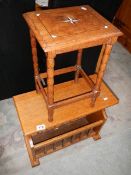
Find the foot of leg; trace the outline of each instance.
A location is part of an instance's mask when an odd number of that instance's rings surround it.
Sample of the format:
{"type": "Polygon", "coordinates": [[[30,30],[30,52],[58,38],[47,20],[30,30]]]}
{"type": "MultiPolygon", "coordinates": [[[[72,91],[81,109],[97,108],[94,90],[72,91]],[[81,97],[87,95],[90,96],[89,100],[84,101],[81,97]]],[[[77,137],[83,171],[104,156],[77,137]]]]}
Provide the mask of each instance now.
{"type": "Polygon", "coordinates": [[[34,161],[35,160],[31,161],[32,168],[33,167],[40,165],[40,163],[39,159],[37,159],[34,161]]]}
{"type": "Polygon", "coordinates": [[[101,137],[99,133],[95,134],[93,137],[94,141],[101,139],[101,137]]]}
{"type": "Polygon", "coordinates": [[[53,121],[53,115],[54,109],[50,107],[48,109],[48,121],[51,122],[53,121]]]}
{"type": "Polygon", "coordinates": [[[28,136],[24,136],[25,141],[28,153],[32,167],[38,166],[40,163],[38,158],[36,158],[36,156],[32,149],[30,145],[30,137],[28,136]]]}

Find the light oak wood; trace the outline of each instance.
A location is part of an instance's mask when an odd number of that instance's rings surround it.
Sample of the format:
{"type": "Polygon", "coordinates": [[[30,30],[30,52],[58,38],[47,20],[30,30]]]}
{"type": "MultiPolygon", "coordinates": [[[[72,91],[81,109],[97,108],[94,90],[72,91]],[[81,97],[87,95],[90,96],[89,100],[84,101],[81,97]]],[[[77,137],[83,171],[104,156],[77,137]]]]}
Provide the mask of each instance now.
{"type": "Polygon", "coordinates": [[[49,52],[47,56],[47,86],[48,84],[47,89],[48,105],[48,115],[49,121],[53,121],[53,113],[54,111],[52,107],[50,106],[53,105],[54,101],[54,66],[55,64],[54,59],[56,55],[54,51],[54,54],[53,52],[49,52]]]}
{"type": "MultiPolygon", "coordinates": [[[[93,109],[90,105],[90,99],[86,99],[78,101],[74,103],[63,106],[60,108],[55,109],[54,114],[54,121],[49,123],[48,118],[48,114],[47,110],[46,105],[41,94],[37,94],[36,91],[29,92],[21,95],[14,96],[14,100],[19,117],[22,127],[24,134],[27,135],[36,132],[36,126],[42,124],[44,124],[46,128],[54,127],[61,124],[62,123],[70,121],[90,114],[100,110],[118,103],[118,99],[116,97],[105,84],[106,83],[102,83],[100,96],[97,98],[96,103],[94,108],[93,109]],[[108,98],[105,101],[104,98],[108,98]]],[[[83,78],[79,78],[79,83],[74,83],[74,80],[60,84],[54,86],[54,97],[55,101],[56,101],[72,96],[76,95],[80,93],[85,92],[90,89],[90,88],[86,82],[83,78]]],[[[95,75],[91,78],[95,80],[96,80],[95,75]]]]}
{"type": "Polygon", "coordinates": [[[41,95],[42,94],[47,105],[48,107],[48,103],[47,94],[40,81],[40,77],[38,76],[36,79],[36,83],[39,90],[40,93],[41,91],[41,95]]]}
{"type": "MultiPolygon", "coordinates": [[[[100,132],[100,131],[105,123],[108,117],[107,116],[105,109],[103,109],[102,111],[101,109],[99,116],[99,120],[103,120],[103,124],[99,126],[98,125],[95,129],[94,127],[94,135],[92,136],[95,141],[99,139],[101,139],[100,132]]],[[[98,116],[98,112],[96,113],[93,115],[91,115],[93,116],[89,118],[89,122],[90,121],[94,122],[98,116]]]]}
{"type": "Polygon", "coordinates": [[[27,22],[27,23],[34,33],[41,46],[45,52],[55,51],[57,53],[55,54],[77,50],[89,47],[103,44],[108,42],[109,38],[110,38],[122,35],[122,33],[108,21],[100,15],[90,7],[86,5],[84,7],[88,10],[82,10],[81,7],[82,6],[64,8],[45,10],[30,12],[24,14],[24,17],[27,22]],[[73,24],[69,23],[64,21],[68,19],[68,17],[71,17],[75,19],[78,19],[79,21],[73,24]]]}
{"type": "MultiPolygon", "coordinates": [[[[55,76],[67,73],[71,72],[76,71],[76,67],[74,66],[70,66],[70,67],[58,69],[54,71],[54,76],[55,76]]],[[[44,73],[40,73],[40,77],[43,78],[47,78],[47,73],[46,72],[44,73]]]]}
{"type": "Polygon", "coordinates": [[[94,107],[96,99],[100,93],[100,88],[102,80],[108,59],[109,58],[112,46],[116,41],[118,36],[123,35],[120,31],[105,19],[96,12],[89,6],[85,6],[85,10],[79,6],[73,7],[54,9],[42,11],[38,11],[26,13],[23,15],[31,31],[31,39],[32,53],[34,65],[34,71],[36,79],[36,88],[41,92],[43,96],[46,101],[48,112],[48,118],[50,122],[53,121],[54,109],[85,98],[91,98],[91,106],[94,107]],[[54,100],[54,75],[64,73],[71,71],[72,70],[67,68],[62,70],[55,70],[54,72],[55,58],[56,54],[67,52],[74,50],[78,50],[78,53],[76,65],[75,81],[77,84],[79,75],[80,73],[84,77],[89,84],[92,91],[88,93],[80,94],[74,97],[66,99],[62,99],[56,102],[54,100]],[[100,44],[104,45],[100,57],[100,61],[101,65],[99,65],[100,69],[99,70],[95,85],[86,74],[81,67],[82,49],[85,48],[95,46],[100,44]],[[38,62],[36,54],[36,44],[34,45],[35,40],[35,36],[47,56],[47,73],[41,74],[40,76],[38,69],[38,64],[35,64],[38,62]],[[38,78],[39,76],[47,77],[47,96],[44,90],[40,84],[41,83],[38,78]]]}
{"type": "Polygon", "coordinates": [[[39,164],[39,158],[50,153],[63,148],[86,138],[91,137],[95,140],[100,139],[100,130],[105,122],[107,117],[105,113],[105,108],[118,103],[118,99],[102,80],[113,44],[117,41],[118,36],[123,35],[120,31],[96,12],[90,6],[84,6],[85,10],[80,6],[72,7],[31,12],[27,13],[23,15],[30,29],[32,52],[36,90],[31,92],[19,95],[14,97],[14,100],[24,135],[32,166],[35,166],[39,164]],[[98,45],[103,45],[101,53],[99,57],[97,75],[87,76],[81,66],[82,52],[84,48],[92,47],[98,45]],[[55,62],[55,58],[57,54],[68,52],[78,50],[78,54],[76,60],[76,65],[71,67],[54,70],[55,62]],[[36,46],[36,38],[46,55],[47,71],[48,72],[40,74],[39,70],[36,46]],[[75,75],[74,80],[55,85],[54,82],[54,76],[70,72],[75,71],[75,75]],[[42,78],[47,78],[47,87],[42,87],[42,78]],[[38,130],[38,125],[43,125],[43,130],[38,130]]]}
{"type": "MultiPolygon", "coordinates": [[[[67,122],[65,120],[60,123],[59,122],[55,125],[53,125],[43,130],[39,131],[33,128],[32,133],[25,133],[24,127],[25,128],[27,127],[27,123],[24,123],[24,119],[27,119],[23,116],[22,118],[23,113],[19,113],[19,118],[21,121],[21,125],[23,128],[27,149],[30,159],[32,167],[36,166],[40,164],[39,159],[40,157],[44,156],[73,144],[78,142],[84,139],[91,137],[95,140],[100,139],[100,135],[99,133],[101,128],[105,122],[107,118],[106,113],[105,115],[105,110],[98,108],[94,114],[94,112],[89,114],[86,118],[87,118],[88,122],[85,126],[79,128],[71,131],[70,132],[66,132],[57,136],[42,142],[42,141],[34,145],[33,136],[35,134],[39,135],[38,136],[43,132],[51,131],[51,129],[56,129],[58,130],[62,125],[67,123],[67,126],[69,127],[69,122],[72,123],[77,119],[79,119],[77,117],[72,119],[73,118],[68,118],[67,122]],[[23,118],[23,121],[20,119],[23,118]]],[[[17,107],[17,111],[20,112],[21,108],[22,107],[24,111],[26,111],[28,116],[30,116],[30,110],[29,105],[27,109],[23,108],[24,98],[22,100],[22,97],[26,96],[26,99],[30,97],[33,104],[34,100],[31,95],[38,96],[40,95],[33,92],[30,94],[28,93],[14,97],[15,103],[17,107]],[[21,104],[18,102],[22,102],[21,104]]],[[[35,122],[36,126],[37,126],[39,118],[34,116],[35,113],[33,111],[32,120],[33,118],[33,122],[35,118],[35,122]]],[[[117,101],[117,99],[108,88],[108,91],[112,94],[113,98],[117,101]]],[[[47,122],[49,121],[46,117],[47,122]]],[[[28,104],[26,101],[26,105],[28,104]]],[[[43,122],[43,118],[41,121],[43,122]]],[[[52,123],[49,122],[51,125],[52,123]]],[[[76,111],[78,111],[77,108],[76,111]]],[[[103,99],[103,94],[102,97],[103,99]]],[[[38,104],[38,99],[37,102],[38,104]]],[[[116,103],[115,101],[114,104],[116,103]]],[[[112,104],[107,104],[110,105],[112,104]]]]}
{"type": "Polygon", "coordinates": [[[67,133],[56,137],[51,139],[44,142],[42,142],[36,145],[34,145],[34,149],[39,149],[41,147],[46,146],[57,141],[61,141],[62,139],[66,139],[67,138],[74,135],[75,134],[77,134],[83,131],[90,129],[92,129],[92,128],[103,124],[104,121],[103,120],[99,120],[99,121],[92,123],[94,124],[87,125],[81,128],[79,128],[75,130],[71,131],[67,133]]]}
{"type": "Polygon", "coordinates": [[[37,159],[36,156],[32,150],[31,145],[30,147],[30,143],[31,137],[30,136],[26,136],[26,138],[24,135],[24,137],[26,145],[26,146],[28,153],[31,163],[32,167],[34,167],[40,164],[38,157],[37,159]]]}
{"type": "Polygon", "coordinates": [[[37,83],[37,79],[39,75],[38,60],[37,53],[36,44],[36,40],[34,35],[32,31],[30,29],[30,37],[31,41],[32,53],[33,64],[34,70],[34,76],[36,88],[37,92],[41,92],[40,91],[39,87],[37,83]]]}
{"type": "Polygon", "coordinates": [[[76,70],[77,68],[75,75],[75,81],[77,84],[79,76],[80,72],[81,65],[82,57],[82,49],[80,50],[78,50],[77,59],[76,66],[76,70]]]}
{"type": "Polygon", "coordinates": [[[83,70],[81,67],[79,70],[79,72],[85,79],[89,85],[91,89],[93,89],[95,85],[95,84],[89,76],[87,76],[87,75],[83,70]]]}
{"type": "MultiPolygon", "coordinates": [[[[49,123],[48,118],[48,113],[45,101],[43,104],[43,98],[42,94],[39,94],[34,91],[19,95],[13,97],[16,107],[21,125],[23,132],[26,144],[32,167],[39,165],[39,158],[46,155],[56,151],[64,148],[68,146],[86,138],[93,137],[94,140],[100,139],[100,131],[107,118],[104,108],[108,107],[118,103],[118,99],[113,93],[107,86],[103,81],[102,83],[100,96],[97,98],[95,107],[93,109],[90,105],[89,99],[81,100],[71,104],[62,107],[55,110],[54,115],[54,121],[49,123]],[[89,123],[84,126],[61,135],[61,134],[46,141],[41,142],[37,144],[33,144],[32,136],[36,134],[40,137],[40,134],[45,131],[49,131],[53,129],[58,129],[63,125],[67,123],[68,128],[69,127],[68,123],[72,123],[79,119],[85,118],[86,115],[89,123]],[[36,127],[41,124],[45,124],[45,129],[41,131],[37,131],[36,127]]],[[[54,95],[56,101],[67,97],[73,95],[79,94],[79,91],[84,92],[90,89],[89,84],[87,84],[86,80],[82,78],[79,78],[77,83],[74,82],[74,80],[60,84],[54,86],[54,95]]],[[[96,79],[96,75],[90,77],[95,83],[96,79]]],[[[47,132],[45,136],[49,134],[47,134],[47,132]]]]}

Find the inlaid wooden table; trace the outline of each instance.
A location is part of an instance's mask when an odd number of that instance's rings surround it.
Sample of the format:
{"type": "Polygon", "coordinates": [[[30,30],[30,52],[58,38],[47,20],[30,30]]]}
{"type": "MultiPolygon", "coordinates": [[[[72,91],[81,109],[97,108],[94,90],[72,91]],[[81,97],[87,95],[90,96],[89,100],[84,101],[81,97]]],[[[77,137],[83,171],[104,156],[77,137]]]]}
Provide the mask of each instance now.
{"type": "MultiPolygon", "coordinates": [[[[123,34],[115,27],[111,23],[106,20],[90,7],[85,5],[86,6],[80,6],[64,8],[55,9],[39,11],[30,12],[23,15],[29,27],[30,31],[32,51],[34,68],[34,73],[36,88],[37,92],[42,94],[46,103],[48,110],[48,117],[49,121],[53,121],[53,114],[55,109],[64,105],[67,105],[86,98],[91,98],[90,106],[94,107],[96,99],[100,93],[100,89],[102,80],[106,66],[113,44],[117,41],[118,36],[123,34]],[[90,87],[90,89],[82,94],[80,90],[80,92],[74,96],[69,95],[63,99],[56,100],[55,96],[54,85],[54,76],[75,71],[74,83],[79,83],[79,76],[83,76],[90,87]],[[90,47],[97,46],[98,45],[103,45],[101,53],[100,65],[99,69],[97,73],[97,77],[95,82],[88,76],[86,74],[82,68],[81,64],[82,54],[82,49],[90,47]],[[76,61],[76,65],[54,71],[55,60],[56,54],[59,54],[67,52],[73,51],[78,49],[78,55],[76,61]],[[47,56],[46,60],[47,64],[47,73],[40,74],[39,71],[36,44],[36,40],[38,41],[41,47],[47,56]],[[45,84],[44,78],[47,78],[47,88],[44,88],[45,84]]],[[[65,93],[64,91],[60,93],[65,93]]]]}

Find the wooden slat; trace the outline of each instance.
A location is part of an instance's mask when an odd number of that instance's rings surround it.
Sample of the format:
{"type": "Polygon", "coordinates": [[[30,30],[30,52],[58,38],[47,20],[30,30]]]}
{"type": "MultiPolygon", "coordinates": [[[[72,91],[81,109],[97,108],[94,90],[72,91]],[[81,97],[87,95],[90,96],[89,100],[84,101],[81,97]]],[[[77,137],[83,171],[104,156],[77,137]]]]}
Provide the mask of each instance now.
{"type": "Polygon", "coordinates": [[[44,142],[39,143],[35,145],[34,144],[34,149],[38,149],[44,146],[46,146],[53,143],[54,142],[59,141],[72,136],[81,132],[85,130],[87,130],[95,127],[98,126],[102,125],[104,121],[103,120],[99,120],[101,121],[98,121],[89,125],[83,126],[85,127],[79,128],[77,129],[64,134],[48,140],[44,142]]]}
{"type": "Polygon", "coordinates": [[[42,86],[40,81],[38,77],[36,81],[36,82],[39,88],[39,89],[41,92],[45,100],[45,101],[47,105],[47,95],[45,90],[42,86]]]}
{"type": "Polygon", "coordinates": [[[57,53],[56,54],[85,48],[94,46],[95,45],[100,45],[104,43],[106,44],[109,40],[109,38],[113,38],[113,37],[122,35],[122,33],[117,29],[109,22],[101,16],[89,6],[83,6],[87,9],[85,11],[81,10],[80,6],[76,7],[72,7],[62,8],[57,9],[43,10],[36,12],[29,12],[24,14],[24,17],[30,28],[31,28],[35,35],[42,48],[45,52],[55,51],[57,53]],[[77,18],[80,19],[78,23],[75,23],[76,27],[72,27],[72,25],[69,25],[65,27],[65,23],[60,23],[63,19],[61,14],[65,14],[65,13],[70,15],[71,14],[77,18]],[[54,38],[51,36],[53,35],[57,36],[54,38]],[[109,28],[105,28],[105,24],[107,27],[109,28]],[[60,16],[60,18],[57,17],[60,16]]]}
{"type": "MultiPolygon", "coordinates": [[[[47,92],[48,106],[53,104],[54,102],[54,67],[55,63],[54,59],[56,56],[55,52],[50,52],[49,54],[48,52],[47,59],[47,92]]],[[[54,111],[50,108],[48,108],[48,119],[50,122],[53,121],[53,115],[54,111]]]]}
{"type": "MultiPolygon", "coordinates": [[[[60,108],[55,109],[54,116],[54,121],[52,122],[48,122],[48,118],[47,107],[44,100],[43,101],[43,97],[41,94],[37,94],[36,91],[34,91],[18,95],[14,97],[14,100],[18,113],[22,128],[25,135],[31,134],[36,132],[36,125],[42,124],[44,123],[47,129],[51,127],[54,127],[68,121],[74,120],[83,116],[88,115],[95,112],[108,107],[114,105],[118,103],[118,99],[115,95],[103,81],[101,88],[101,92],[100,96],[96,99],[95,107],[92,107],[88,104],[90,104],[90,98],[86,98],[85,100],[81,100],[77,102],[69,104],[70,105],[63,106],[60,108]],[[106,99],[108,100],[103,100],[104,97],[108,98],[106,99]],[[78,107],[79,105],[79,109],[78,111],[78,107]]],[[[88,85],[84,79],[80,77],[79,82],[80,83],[75,83],[74,80],[72,81],[62,83],[54,86],[55,94],[55,101],[58,101],[65,98],[77,95],[77,94],[86,92],[91,89],[88,86],[88,85]]],[[[94,82],[96,81],[96,75],[91,76],[91,77],[94,82]]]]}
{"type": "Polygon", "coordinates": [[[102,59],[104,54],[105,48],[105,44],[102,45],[104,46],[102,46],[100,54],[97,62],[96,68],[95,72],[96,70],[96,73],[98,73],[102,59]]]}
{"type": "Polygon", "coordinates": [[[91,97],[93,94],[92,92],[86,92],[88,93],[84,93],[80,95],[78,95],[74,97],[69,98],[64,100],[59,101],[54,103],[51,107],[55,108],[60,107],[65,105],[70,104],[74,102],[76,102],[83,99],[91,97]]]}
{"type": "Polygon", "coordinates": [[[91,89],[93,89],[95,84],[94,83],[90,77],[89,78],[81,67],[80,69],[80,73],[85,79],[89,85],[91,89]]]}
{"type": "MultiPolygon", "coordinates": [[[[76,71],[76,67],[74,66],[69,66],[71,67],[59,69],[54,71],[54,76],[56,76],[62,74],[68,73],[71,72],[76,71]]],[[[42,78],[47,78],[47,73],[45,72],[46,73],[41,73],[40,76],[42,78]]]]}
{"type": "Polygon", "coordinates": [[[78,51],[77,58],[76,67],[77,69],[75,73],[75,82],[77,83],[78,82],[79,74],[79,67],[81,67],[82,55],[83,50],[81,49],[79,50],[78,51]]]}
{"type": "MultiPolygon", "coordinates": [[[[56,147],[58,148],[54,151],[53,150],[49,153],[46,153],[46,156],[47,155],[54,152],[60,150],[65,148],[80,141],[86,139],[93,136],[92,135],[92,134],[87,135],[89,136],[83,137],[78,141],[76,142],[71,142],[71,141],[67,144],[66,144],[62,147],[63,146],[60,147],[56,147]]],[[[45,154],[42,152],[39,153],[35,156],[38,158],[45,156],[45,154]]]]}

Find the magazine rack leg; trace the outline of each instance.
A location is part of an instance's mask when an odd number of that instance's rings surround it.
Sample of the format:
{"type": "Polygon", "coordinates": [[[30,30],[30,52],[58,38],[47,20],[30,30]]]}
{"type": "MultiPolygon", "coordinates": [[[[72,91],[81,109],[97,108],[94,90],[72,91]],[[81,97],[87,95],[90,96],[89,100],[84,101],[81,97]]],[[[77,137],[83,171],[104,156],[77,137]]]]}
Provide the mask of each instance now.
{"type": "Polygon", "coordinates": [[[33,155],[33,146],[31,149],[30,138],[29,136],[24,136],[25,141],[28,153],[32,167],[38,166],[40,163],[38,158],[36,158],[35,152],[33,155]]]}

